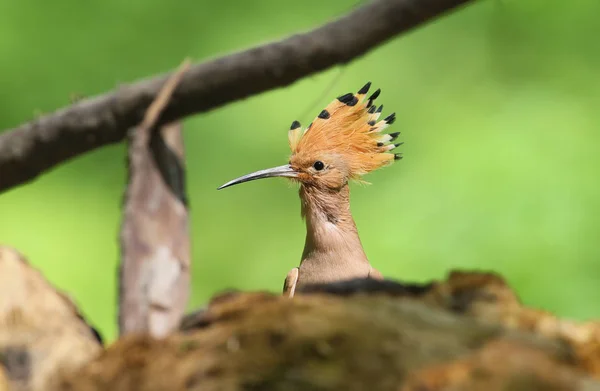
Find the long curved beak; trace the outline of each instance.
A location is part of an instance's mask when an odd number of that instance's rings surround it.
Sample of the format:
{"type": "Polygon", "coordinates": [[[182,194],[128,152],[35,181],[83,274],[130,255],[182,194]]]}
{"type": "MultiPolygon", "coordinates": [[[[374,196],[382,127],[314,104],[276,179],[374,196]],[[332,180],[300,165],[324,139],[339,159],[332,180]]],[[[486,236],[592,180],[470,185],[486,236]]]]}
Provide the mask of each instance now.
{"type": "Polygon", "coordinates": [[[276,167],[262,170],[251,173],[240,177],[230,181],[224,184],[216,189],[218,190],[238,184],[255,180],[260,179],[274,177],[288,177],[292,178],[297,177],[298,173],[288,164],[276,167]]]}

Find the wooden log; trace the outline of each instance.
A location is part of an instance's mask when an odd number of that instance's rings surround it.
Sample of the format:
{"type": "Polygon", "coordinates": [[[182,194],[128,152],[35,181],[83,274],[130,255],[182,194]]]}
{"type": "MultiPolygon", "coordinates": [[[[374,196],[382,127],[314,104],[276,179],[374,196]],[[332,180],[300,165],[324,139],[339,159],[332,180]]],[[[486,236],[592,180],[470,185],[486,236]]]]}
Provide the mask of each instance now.
{"type": "Polygon", "coordinates": [[[55,390],[109,391],[140,390],[201,390],[205,391],[262,390],[301,390],[305,391],[358,390],[430,391],[437,390],[585,390],[600,389],[600,384],[580,371],[568,345],[536,334],[510,330],[498,324],[485,323],[468,316],[455,314],[419,300],[400,298],[374,290],[346,295],[327,293],[302,293],[291,299],[267,293],[230,293],[215,300],[197,316],[195,324],[188,318],[185,332],[159,340],[143,335],[128,335],[109,348],[102,356],[55,384],[55,390]]]}

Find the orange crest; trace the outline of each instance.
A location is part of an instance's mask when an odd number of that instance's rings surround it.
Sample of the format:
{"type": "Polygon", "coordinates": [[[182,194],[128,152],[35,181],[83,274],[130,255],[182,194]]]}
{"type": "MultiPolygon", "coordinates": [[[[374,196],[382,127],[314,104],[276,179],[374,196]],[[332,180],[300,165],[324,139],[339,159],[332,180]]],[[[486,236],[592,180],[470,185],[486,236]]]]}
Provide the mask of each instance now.
{"type": "Polygon", "coordinates": [[[387,134],[382,132],[396,120],[394,112],[382,120],[377,121],[381,114],[383,106],[376,107],[373,103],[380,93],[379,88],[363,103],[371,84],[370,81],[355,94],[350,93],[340,96],[328,105],[307,128],[303,129],[298,121],[294,121],[288,134],[289,145],[293,154],[326,152],[340,154],[349,165],[351,178],[358,178],[367,173],[387,165],[401,158],[401,154],[396,154],[389,152],[403,143],[395,144],[389,143],[397,138],[400,132],[387,134]]]}

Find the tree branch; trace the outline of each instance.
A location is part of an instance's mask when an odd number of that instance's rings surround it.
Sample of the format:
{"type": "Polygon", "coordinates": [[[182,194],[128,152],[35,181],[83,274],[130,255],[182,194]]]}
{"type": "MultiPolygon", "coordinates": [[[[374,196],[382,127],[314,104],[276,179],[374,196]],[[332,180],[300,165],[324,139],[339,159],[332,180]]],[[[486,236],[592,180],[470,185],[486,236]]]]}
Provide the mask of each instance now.
{"type": "MultiPolygon", "coordinates": [[[[288,85],[301,78],[354,59],[399,33],[405,32],[453,8],[473,0],[375,0],[349,14],[314,30],[261,46],[195,65],[185,75],[161,117],[161,125],[192,114],[205,111],[268,90],[288,85]]],[[[121,141],[129,128],[136,126],[168,77],[163,75],[124,86],[114,91],[85,100],[0,134],[0,191],[28,182],[59,163],[101,146],[121,141]]]]}

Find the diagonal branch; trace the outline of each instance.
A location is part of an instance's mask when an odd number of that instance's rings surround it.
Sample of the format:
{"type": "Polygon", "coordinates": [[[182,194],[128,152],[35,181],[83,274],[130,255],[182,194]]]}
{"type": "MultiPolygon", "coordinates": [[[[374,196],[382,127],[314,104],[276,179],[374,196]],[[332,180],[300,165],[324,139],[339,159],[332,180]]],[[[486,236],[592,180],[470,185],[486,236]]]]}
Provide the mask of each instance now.
{"type": "MultiPolygon", "coordinates": [[[[161,117],[161,125],[192,114],[205,111],[268,90],[288,85],[301,78],[340,64],[344,64],[370,50],[399,33],[405,32],[447,11],[473,0],[375,0],[349,14],[314,30],[301,34],[293,35],[283,40],[232,54],[196,65],[186,73],[161,117]]],[[[82,101],[8,131],[0,135],[0,191],[28,182],[47,170],[64,161],[104,145],[121,141],[129,128],[136,126],[142,119],[147,108],[157,95],[168,74],[124,86],[114,91],[82,101]]]]}

